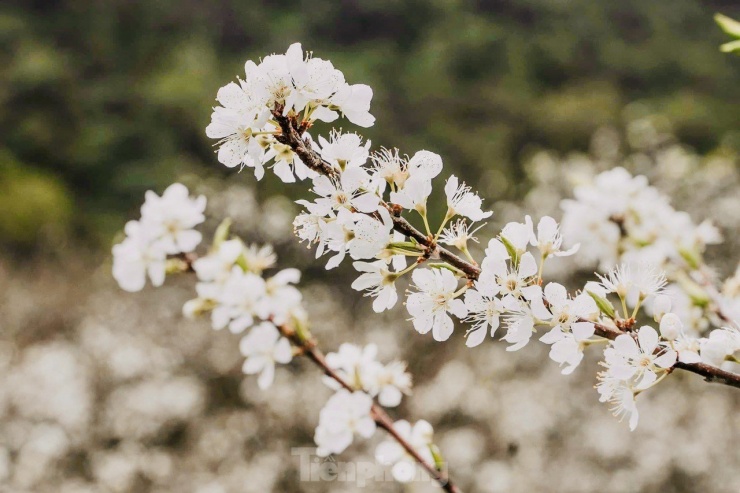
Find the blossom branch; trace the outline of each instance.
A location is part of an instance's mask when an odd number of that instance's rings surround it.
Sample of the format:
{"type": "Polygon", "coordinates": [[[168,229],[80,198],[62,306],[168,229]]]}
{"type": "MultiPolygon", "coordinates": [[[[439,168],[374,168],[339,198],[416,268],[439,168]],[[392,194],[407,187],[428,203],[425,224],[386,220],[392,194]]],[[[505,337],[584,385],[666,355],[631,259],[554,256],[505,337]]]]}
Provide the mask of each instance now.
{"type": "MultiPolygon", "coordinates": [[[[672,367],[687,371],[704,377],[705,381],[712,383],[719,383],[740,389],[740,375],[730,372],[714,366],[703,363],[684,363],[677,360],[672,367]]],[[[629,333],[602,324],[594,323],[595,334],[608,339],[614,340],[621,335],[629,333]]],[[[589,322],[586,320],[580,319],[581,322],[589,322]]]]}
{"type": "MultiPolygon", "coordinates": [[[[310,144],[301,137],[301,132],[305,130],[304,126],[298,123],[298,119],[287,116],[282,116],[282,110],[275,109],[273,116],[278,123],[282,131],[280,135],[276,136],[276,140],[288,146],[300,157],[304,164],[314,171],[329,177],[335,176],[339,173],[313,149],[310,144]]],[[[481,269],[471,263],[466,261],[445,248],[437,244],[434,238],[426,235],[410,224],[407,220],[400,216],[400,210],[395,209],[391,206],[388,206],[395,230],[415,240],[426,248],[426,257],[431,258],[437,256],[465,273],[468,278],[472,280],[477,279],[481,269]]]]}
{"type": "MultiPolygon", "coordinates": [[[[388,206],[395,230],[415,240],[427,249],[426,257],[438,256],[464,273],[470,281],[476,281],[479,277],[481,271],[479,267],[463,259],[446,249],[436,244],[436,240],[425,235],[414,227],[400,215],[400,210],[388,206]]],[[[290,146],[301,158],[308,167],[319,173],[329,176],[336,174],[336,170],[303,140],[300,135],[302,128],[298,123],[297,119],[283,116],[277,111],[273,114],[284,134],[277,139],[290,146]]],[[[725,384],[733,387],[740,388],[740,375],[725,371],[716,367],[702,363],[683,363],[677,362],[674,367],[704,376],[706,381],[725,384]]],[[[629,332],[599,324],[594,324],[596,335],[612,340],[629,332]]]]}
{"type": "MultiPolygon", "coordinates": [[[[450,493],[460,493],[460,489],[454,485],[447,474],[425,460],[411,444],[395,430],[393,421],[382,407],[374,402],[371,409],[371,416],[377,425],[385,430],[410,456],[446,491],[450,493]]],[[[353,392],[357,390],[327,363],[325,356],[319,349],[314,339],[302,337],[293,327],[282,325],[277,327],[283,336],[287,338],[327,375],[348,391],[353,392]]]]}

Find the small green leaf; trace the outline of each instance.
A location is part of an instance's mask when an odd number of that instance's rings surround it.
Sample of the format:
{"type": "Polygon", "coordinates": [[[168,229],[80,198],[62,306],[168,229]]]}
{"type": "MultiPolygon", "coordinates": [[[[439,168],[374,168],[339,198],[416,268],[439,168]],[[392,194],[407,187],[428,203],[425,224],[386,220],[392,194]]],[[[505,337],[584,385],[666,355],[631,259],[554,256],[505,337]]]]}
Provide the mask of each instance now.
{"type": "Polygon", "coordinates": [[[716,22],[725,33],[736,38],[740,38],[740,22],[737,21],[729,17],[719,13],[714,16],[716,22]]]}
{"type": "Polygon", "coordinates": [[[701,256],[698,252],[690,250],[684,249],[680,249],[679,253],[681,256],[687,263],[691,269],[695,270],[699,268],[700,264],[702,263],[701,256]]]}
{"type": "Polygon", "coordinates": [[[247,262],[246,257],[242,254],[236,259],[235,264],[238,266],[245,272],[249,272],[249,266],[247,262]]]}
{"type": "Polygon", "coordinates": [[[677,281],[684,291],[690,298],[693,304],[700,307],[706,307],[711,300],[706,291],[698,284],[689,277],[689,275],[682,271],[678,271],[675,275],[677,281]]]}
{"type": "Polygon", "coordinates": [[[516,267],[519,263],[519,257],[516,249],[512,243],[502,235],[499,238],[505,246],[507,251],[511,257],[513,265],[516,267]]]}
{"type": "Polygon", "coordinates": [[[611,302],[604,298],[598,295],[591,291],[587,290],[586,292],[589,294],[596,303],[601,312],[608,317],[612,319],[616,318],[615,310],[611,302]]]}
{"type": "Polygon", "coordinates": [[[213,248],[216,249],[228,238],[231,225],[232,225],[232,220],[227,217],[220,223],[215,232],[214,237],[213,244],[213,248]]]}
{"type": "Polygon", "coordinates": [[[435,468],[439,471],[445,471],[445,463],[439,447],[432,443],[433,444],[429,444],[429,449],[432,455],[434,460],[435,468]]]}
{"type": "Polygon", "coordinates": [[[720,51],[724,52],[725,53],[740,52],[740,40],[734,40],[736,41],[729,42],[724,44],[720,46],[720,51]]]}
{"type": "Polygon", "coordinates": [[[445,269],[449,270],[458,276],[465,277],[465,273],[453,266],[447,263],[429,263],[427,267],[438,269],[445,269]]]}

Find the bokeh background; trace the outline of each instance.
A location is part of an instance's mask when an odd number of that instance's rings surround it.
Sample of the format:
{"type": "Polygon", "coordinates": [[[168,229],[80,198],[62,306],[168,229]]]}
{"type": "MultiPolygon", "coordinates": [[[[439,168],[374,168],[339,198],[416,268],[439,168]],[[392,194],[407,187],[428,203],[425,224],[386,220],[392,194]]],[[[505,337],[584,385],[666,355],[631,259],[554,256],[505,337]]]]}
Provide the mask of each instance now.
{"type": "MultiPolygon", "coordinates": [[[[305,188],[239,174],[218,164],[204,132],[218,88],[242,73],[245,60],[283,50],[295,40],[344,71],[348,81],[371,84],[376,125],[363,133],[375,143],[410,153],[425,148],[442,154],[448,169],[474,184],[496,213],[484,237],[525,212],[558,215],[558,202],[580,181],[617,163],[644,174],[696,219],[715,217],[728,241],[708,253],[721,273],[735,270],[740,219],[740,59],[717,50],[726,39],[711,19],[715,11],[740,18],[736,1],[663,0],[337,1],[260,1],[5,0],[0,13],[0,492],[173,492],[356,491],[352,483],[302,483],[289,448],[310,446],[319,410],[329,395],[311,366],[299,362],[281,370],[269,395],[241,376],[236,337],[212,332],[207,321],[184,321],[179,307],[192,296],[192,279],[168,279],[166,287],[133,295],[122,293],[110,278],[109,249],[127,219],[136,218],[145,189],[160,191],[177,179],[209,197],[207,232],[225,215],[234,218],[236,230],[247,242],[274,242],[282,265],[302,267],[304,291],[320,342],[329,351],[343,341],[379,343],[383,359],[408,359],[417,388],[395,416],[431,420],[451,471],[466,491],[501,492],[740,492],[740,398],[732,390],[708,385],[691,376],[676,376],[641,398],[642,424],[633,434],[611,417],[592,387],[597,366],[594,354],[570,377],[562,377],[537,344],[511,355],[493,341],[470,351],[459,334],[445,345],[414,333],[400,308],[383,316],[371,315],[368,301],[346,289],[353,273],[348,264],[328,274],[291,236],[292,202],[305,188]]],[[[371,491],[428,491],[430,486],[383,483],[364,488],[371,491]]],[[[341,459],[370,459],[374,442],[353,446],[341,459]]],[[[573,286],[584,278],[565,266],[550,273],[573,286]]]]}

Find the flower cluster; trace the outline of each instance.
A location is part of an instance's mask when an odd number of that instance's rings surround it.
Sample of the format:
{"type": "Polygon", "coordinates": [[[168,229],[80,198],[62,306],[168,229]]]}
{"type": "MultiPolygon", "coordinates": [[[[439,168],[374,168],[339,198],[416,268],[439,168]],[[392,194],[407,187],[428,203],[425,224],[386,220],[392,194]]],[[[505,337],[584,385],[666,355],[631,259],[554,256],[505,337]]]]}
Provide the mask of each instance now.
{"type": "Polygon", "coordinates": [[[648,263],[665,268],[669,262],[694,262],[700,257],[707,245],[719,243],[721,239],[719,232],[708,220],[696,225],[686,212],[676,211],[670,204],[668,199],[648,183],[645,176],[632,176],[625,168],[618,167],[600,174],[591,182],[575,187],[573,200],[563,200],[563,230],[570,241],[582,243],[584,252],[579,261],[586,266],[597,260],[601,269],[608,269],[621,262],[632,264],[648,263]]]}
{"type": "Polygon", "coordinates": [[[167,268],[166,256],[192,252],[202,239],[201,234],[193,228],[204,221],[205,197],[201,196],[191,200],[187,189],[183,184],[175,183],[166,189],[161,197],[152,191],[146,192],[146,200],[141,209],[141,219],[137,221],[129,221],[125,227],[126,239],[113,247],[113,275],[122,288],[132,292],[141,290],[146,283],[147,276],[155,287],[163,284],[167,268]]]}
{"type": "MultiPolygon", "coordinates": [[[[370,344],[362,348],[352,344],[344,343],[339,348],[338,352],[327,354],[326,359],[327,363],[342,379],[356,390],[360,390],[368,394],[372,397],[376,397],[381,405],[387,407],[395,407],[399,405],[404,394],[409,394],[411,390],[411,376],[406,371],[406,363],[395,361],[385,366],[375,359],[379,348],[374,344],[370,344]]],[[[324,382],[331,388],[336,389],[340,388],[338,382],[326,376],[324,382]]]]}
{"type": "MultiPolygon", "coordinates": [[[[352,344],[345,343],[340,346],[338,352],[326,354],[326,363],[334,372],[338,379],[325,376],[324,381],[329,387],[336,390],[335,394],[327,403],[321,413],[320,421],[315,433],[318,455],[323,456],[344,451],[352,442],[355,433],[365,438],[372,436],[375,430],[375,423],[372,417],[373,397],[377,398],[379,405],[386,407],[394,407],[399,405],[403,394],[409,394],[411,387],[411,377],[406,371],[406,363],[396,361],[385,365],[376,360],[377,346],[373,344],[368,345],[363,348],[352,344]]],[[[400,456],[393,460],[401,461],[404,457],[400,456]]]]}
{"type": "MultiPolygon", "coordinates": [[[[274,114],[299,119],[306,129],[315,121],[333,122],[341,114],[354,124],[367,128],[374,123],[374,118],[369,112],[373,92],[368,85],[346,83],[342,72],[334,68],[331,62],[304,53],[300,43],[294,43],[284,54],[275,54],[265,57],[259,64],[249,61],[245,64],[245,78],[228,84],[218,91],[217,100],[221,105],[215,108],[206,131],[208,136],[219,140],[218,161],[229,167],[252,167],[258,180],[264,176],[264,166],[273,161],[272,169],[280,179],[287,183],[305,179],[315,175],[290,147],[276,139],[279,129],[273,119],[274,114]]],[[[341,160],[342,146],[337,144],[335,151],[341,160]]]]}
{"type": "MultiPolygon", "coordinates": [[[[183,314],[190,318],[210,312],[212,328],[216,330],[227,328],[234,334],[246,333],[239,342],[239,350],[245,358],[242,369],[245,374],[258,374],[257,384],[263,390],[273,385],[276,363],[289,364],[296,354],[312,351],[314,359],[324,361],[324,368],[328,373],[323,382],[336,391],[321,411],[315,435],[318,456],[342,453],[352,442],[356,434],[369,439],[376,431],[376,401],[382,407],[396,407],[411,390],[412,380],[404,362],[399,361],[383,364],[376,360],[378,348],[373,343],[362,348],[351,344],[342,344],[337,352],[321,357],[309,332],[307,316],[302,304],[302,295],[295,285],[301,279],[298,269],[285,269],[267,277],[264,272],[273,267],[277,260],[271,246],[248,246],[238,237],[229,238],[229,220],[221,224],[206,255],[196,258],[194,253],[187,258],[171,257],[170,273],[193,270],[198,280],[195,287],[198,297],[184,303],[183,314]]],[[[157,235],[153,246],[161,249],[162,254],[156,261],[163,266],[156,287],[164,281],[167,257],[193,251],[201,239],[201,234],[190,228],[203,221],[205,198],[190,199],[184,186],[177,184],[167,189],[162,198],[149,191],[142,212],[141,224],[157,235]]],[[[421,447],[416,452],[425,458],[429,456],[432,431],[427,422],[424,442],[415,434],[406,433],[410,441],[403,444],[396,442],[401,452],[388,455],[389,445],[384,443],[379,454],[383,464],[393,465],[392,474],[401,481],[407,481],[414,477],[415,466],[409,463],[408,447],[421,447]]],[[[128,290],[143,289],[144,282],[134,285],[122,273],[137,273],[149,265],[136,269],[120,263],[119,252],[126,249],[132,238],[128,237],[115,248],[114,273],[121,287],[128,290]]],[[[404,421],[400,421],[397,432],[405,438],[404,421]]]]}

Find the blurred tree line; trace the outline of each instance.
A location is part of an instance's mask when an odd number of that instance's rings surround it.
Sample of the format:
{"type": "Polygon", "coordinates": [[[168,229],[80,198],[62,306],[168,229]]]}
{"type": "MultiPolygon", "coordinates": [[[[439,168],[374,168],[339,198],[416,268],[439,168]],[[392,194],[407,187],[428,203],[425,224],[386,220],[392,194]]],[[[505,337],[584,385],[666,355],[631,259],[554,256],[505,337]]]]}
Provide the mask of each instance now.
{"type": "MultiPolygon", "coordinates": [[[[740,18],[740,5],[736,1],[664,0],[468,0],[302,0],[232,0],[209,2],[190,0],[5,0],[0,13],[0,243],[17,248],[67,238],[108,246],[111,235],[141,202],[144,189],[161,189],[181,175],[224,176],[234,174],[217,163],[204,132],[218,87],[243,74],[243,62],[271,52],[282,52],[295,40],[344,71],[348,81],[369,83],[375,90],[373,111],[379,122],[364,134],[377,145],[396,146],[409,153],[426,147],[442,154],[450,168],[472,182],[489,198],[513,198],[527,185],[517,164],[533,148],[545,147],[563,151],[586,148],[593,131],[602,124],[621,125],[627,103],[633,112],[657,112],[670,119],[679,138],[703,152],[724,146],[740,149],[740,62],[717,49],[726,40],[711,18],[716,11],[740,18]]],[[[260,195],[276,193],[277,179],[260,183],[260,195]]]]}

